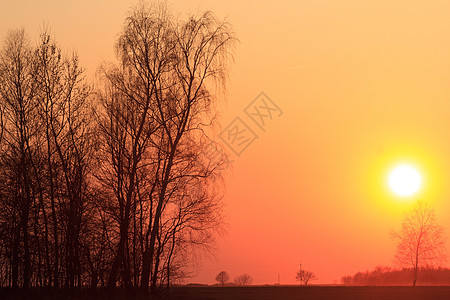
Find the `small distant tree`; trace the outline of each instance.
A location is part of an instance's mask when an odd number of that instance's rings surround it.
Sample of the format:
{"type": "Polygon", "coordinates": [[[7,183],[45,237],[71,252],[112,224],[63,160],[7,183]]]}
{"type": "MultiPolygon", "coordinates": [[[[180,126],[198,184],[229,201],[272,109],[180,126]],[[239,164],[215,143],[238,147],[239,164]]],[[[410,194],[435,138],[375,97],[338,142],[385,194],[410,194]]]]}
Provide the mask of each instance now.
{"type": "Polygon", "coordinates": [[[297,272],[296,279],[296,280],[300,282],[300,285],[304,285],[306,286],[309,282],[309,281],[317,279],[316,275],[313,272],[301,269],[297,272]]]}
{"type": "Polygon", "coordinates": [[[246,286],[252,284],[253,281],[252,277],[248,274],[243,274],[241,275],[236,277],[234,281],[237,285],[246,286]]]}
{"type": "Polygon", "coordinates": [[[395,258],[396,263],[402,266],[412,267],[414,274],[413,286],[416,286],[418,270],[423,267],[434,267],[443,263],[446,260],[444,239],[443,236],[444,232],[444,228],[437,223],[434,211],[426,202],[418,202],[403,220],[400,232],[391,231],[392,236],[398,243],[395,258]]]}
{"type": "Polygon", "coordinates": [[[222,285],[225,285],[229,280],[229,276],[227,272],[225,271],[221,271],[216,277],[216,281],[222,285]]]}

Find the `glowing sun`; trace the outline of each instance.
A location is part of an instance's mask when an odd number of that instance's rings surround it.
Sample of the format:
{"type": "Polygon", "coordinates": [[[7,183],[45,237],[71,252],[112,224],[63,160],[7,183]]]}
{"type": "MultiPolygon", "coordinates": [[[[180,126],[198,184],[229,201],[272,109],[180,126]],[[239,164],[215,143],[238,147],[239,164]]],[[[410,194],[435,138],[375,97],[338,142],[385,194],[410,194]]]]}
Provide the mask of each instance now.
{"type": "Polygon", "coordinates": [[[418,192],[421,186],[422,182],[422,178],[418,170],[411,166],[407,165],[401,165],[396,167],[389,173],[388,182],[390,189],[396,194],[403,197],[411,196],[418,192]]]}

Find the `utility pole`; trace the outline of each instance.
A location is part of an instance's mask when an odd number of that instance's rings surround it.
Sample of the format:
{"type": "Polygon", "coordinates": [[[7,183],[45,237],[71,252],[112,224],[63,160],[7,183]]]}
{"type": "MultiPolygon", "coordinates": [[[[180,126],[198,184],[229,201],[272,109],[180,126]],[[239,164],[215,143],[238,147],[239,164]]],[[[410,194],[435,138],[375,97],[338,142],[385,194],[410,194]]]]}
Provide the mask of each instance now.
{"type": "Polygon", "coordinates": [[[302,264],[300,260],[300,265],[299,274],[298,272],[299,277],[300,285],[302,285],[303,276],[302,269],[302,264]]]}

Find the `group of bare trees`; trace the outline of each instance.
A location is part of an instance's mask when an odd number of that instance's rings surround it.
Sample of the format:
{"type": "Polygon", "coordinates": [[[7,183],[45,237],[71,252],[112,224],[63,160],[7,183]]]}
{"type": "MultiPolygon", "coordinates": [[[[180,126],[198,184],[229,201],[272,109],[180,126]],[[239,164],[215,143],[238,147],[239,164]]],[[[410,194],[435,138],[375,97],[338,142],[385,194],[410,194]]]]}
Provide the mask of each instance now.
{"type": "Polygon", "coordinates": [[[242,286],[247,286],[252,284],[253,282],[253,278],[248,274],[244,274],[237,276],[234,281],[237,285],[242,286]]]}
{"type": "Polygon", "coordinates": [[[76,55],[64,56],[61,50],[46,32],[41,35],[39,45],[35,48],[30,46],[23,30],[8,33],[0,54],[0,109],[1,113],[0,168],[0,194],[1,284],[14,287],[35,285],[70,286],[79,285],[81,280],[81,266],[82,246],[86,237],[84,227],[88,200],[87,183],[93,151],[92,127],[89,122],[88,98],[91,90],[82,80],[82,73],[76,55]]]}
{"type": "Polygon", "coordinates": [[[204,155],[204,149],[213,143],[208,137],[214,117],[215,99],[212,89],[224,84],[228,59],[235,39],[228,23],[218,21],[210,11],[183,21],[175,19],[165,7],[148,7],[144,3],[130,12],[116,44],[117,63],[104,64],[100,69],[100,83],[95,90],[86,82],[76,54],[66,55],[47,32],[42,33],[38,46],[30,46],[24,31],[11,31],[5,39],[0,56],[0,285],[15,287],[44,286],[51,287],[108,286],[139,287],[156,289],[186,275],[193,251],[209,246],[221,221],[220,190],[217,186],[225,159],[213,160],[204,155]]]}
{"type": "MultiPolygon", "coordinates": [[[[377,285],[381,286],[392,285],[409,285],[414,281],[415,273],[413,268],[398,268],[381,266],[377,266],[375,269],[363,272],[358,272],[352,275],[346,275],[341,278],[341,283],[345,285],[377,285]]],[[[417,273],[418,283],[425,285],[448,285],[450,282],[450,269],[439,267],[421,267],[417,273]]]]}
{"type": "MultiPolygon", "coordinates": [[[[250,275],[245,273],[236,277],[235,276],[234,283],[235,285],[244,286],[252,285],[253,279],[250,275]]],[[[229,274],[225,271],[221,271],[216,277],[216,281],[221,285],[224,286],[229,282],[230,278],[229,274]]]]}

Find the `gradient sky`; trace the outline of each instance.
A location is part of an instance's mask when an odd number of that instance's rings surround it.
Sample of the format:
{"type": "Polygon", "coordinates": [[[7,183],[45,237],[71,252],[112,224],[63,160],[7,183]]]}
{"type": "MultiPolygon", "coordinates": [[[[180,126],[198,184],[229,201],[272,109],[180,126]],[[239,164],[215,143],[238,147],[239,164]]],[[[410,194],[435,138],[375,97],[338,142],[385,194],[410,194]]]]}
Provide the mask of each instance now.
{"type": "MultiPolygon", "coordinates": [[[[221,122],[223,128],[239,115],[260,137],[238,157],[231,155],[234,162],[232,170],[225,176],[226,192],[224,199],[228,233],[218,240],[215,259],[200,259],[196,276],[188,282],[213,283],[218,271],[225,270],[233,277],[248,272],[257,284],[276,283],[279,272],[281,283],[294,283],[299,263],[316,274],[319,279],[314,283],[332,283],[340,281],[341,276],[373,268],[378,265],[392,265],[395,246],[389,235],[389,230],[399,228],[404,211],[418,198],[430,201],[437,212],[438,221],[450,231],[450,189],[447,182],[450,163],[450,1],[369,1],[349,0],[271,1],[171,1],[170,6],[182,16],[204,10],[213,10],[219,18],[226,18],[233,26],[240,41],[234,55],[221,122]],[[422,190],[412,201],[403,201],[387,190],[386,176],[391,168],[400,162],[410,162],[423,173],[424,185],[422,190]],[[284,111],[282,116],[273,120],[263,133],[242,111],[262,90],[284,111]]],[[[42,26],[48,26],[63,48],[77,50],[82,64],[91,78],[102,61],[114,59],[113,45],[132,1],[0,0],[0,37],[4,38],[8,29],[24,27],[34,43],[42,26]]]]}

